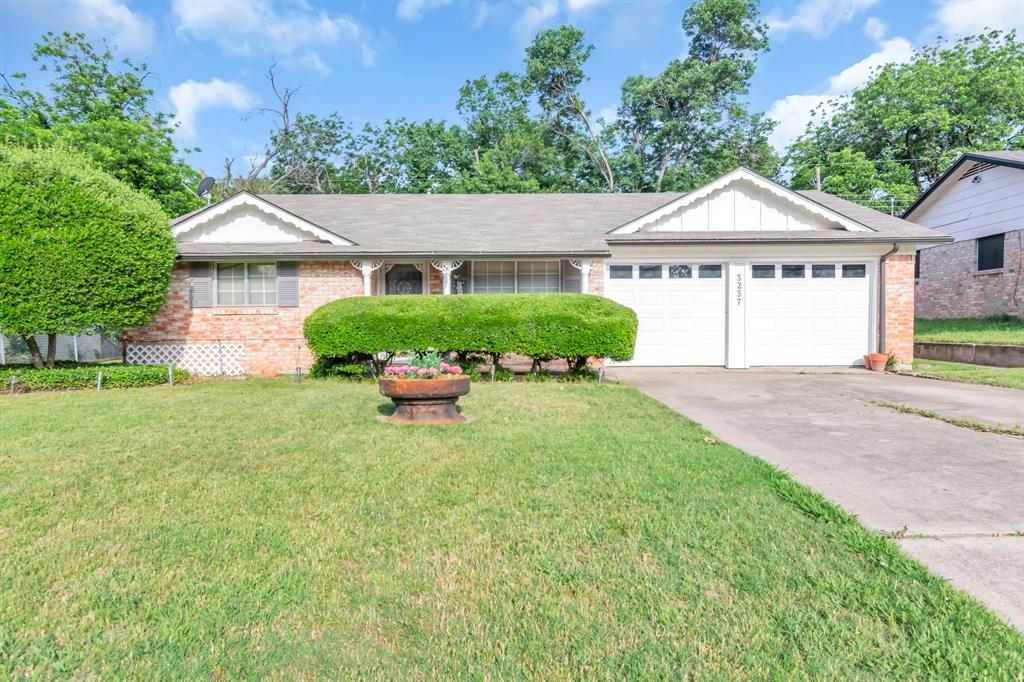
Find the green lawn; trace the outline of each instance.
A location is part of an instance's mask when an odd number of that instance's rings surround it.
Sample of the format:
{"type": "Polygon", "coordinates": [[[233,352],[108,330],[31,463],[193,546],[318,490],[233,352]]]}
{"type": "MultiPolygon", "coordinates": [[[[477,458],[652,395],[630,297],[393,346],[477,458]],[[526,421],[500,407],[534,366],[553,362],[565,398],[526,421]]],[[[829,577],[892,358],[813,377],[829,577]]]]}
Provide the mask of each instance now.
{"type": "Polygon", "coordinates": [[[926,359],[914,359],[913,364],[913,374],[960,382],[1024,389],[1024,368],[1006,368],[985,366],[926,359]]]}
{"type": "Polygon", "coordinates": [[[945,319],[915,319],[915,333],[914,338],[916,342],[936,342],[1008,345],[1024,345],[1024,319],[1008,316],[1000,316],[980,319],[963,318],[945,319]]]}
{"type": "Polygon", "coordinates": [[[463,405],[473,421],[457,427],[394,427],[379,419],[385,409],[374,385],[254,380],[114,391],[0,397],[0,669],[4,677],[153,678],[595,679],[774,678],[1008,679],[1024,670],[1024,637],[841,512],[759,460],[711,439],[699,427],[628,387],[548,384],[475,385],[463,405]]]}

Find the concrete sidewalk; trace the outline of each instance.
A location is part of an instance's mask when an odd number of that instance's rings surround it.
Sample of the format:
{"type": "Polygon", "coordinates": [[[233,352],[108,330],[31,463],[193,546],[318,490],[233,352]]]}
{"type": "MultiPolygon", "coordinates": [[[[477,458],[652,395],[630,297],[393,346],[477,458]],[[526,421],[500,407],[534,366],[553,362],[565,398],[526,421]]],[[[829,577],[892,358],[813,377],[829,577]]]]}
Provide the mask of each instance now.
{"type": "Polygon", "coordinates": [[[723,440],[776,465],[855,514],[867,527],[886,532],[903,532],[902,546],[932,570],[978,598],[1024,631],[1024,505],[1024,439],[973,430],[871,404],[874,399],[930,410],[945,416],[1008,426],[1024,423],[1024,392],[1020,391],[853,370],[732,370],[700,368],[613,368],[608,375],[631,384],[706,427],[723,440]]]}

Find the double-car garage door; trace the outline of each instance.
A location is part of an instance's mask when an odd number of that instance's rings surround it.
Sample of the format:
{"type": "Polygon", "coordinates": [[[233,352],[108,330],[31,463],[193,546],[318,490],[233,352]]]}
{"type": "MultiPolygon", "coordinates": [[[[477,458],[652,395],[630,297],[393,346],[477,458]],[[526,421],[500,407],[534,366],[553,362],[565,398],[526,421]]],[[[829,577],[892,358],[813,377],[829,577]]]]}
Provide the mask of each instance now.
{"type": "Polygon", "coordinates": [[[691,365],[767,366],[774,365],[850,365],[871,349],[871,290],[868,263],[777,262],[773,263],[643,263],[610,265],[606,271],[605,296],[635,309],[640,324],[634,358],[627,364],[656,366],[691,365]],[[730,350],[743,358],[739,363],[727,357],[730,350]],[[741,319],[729,320],[729,314],[741,319]]]}

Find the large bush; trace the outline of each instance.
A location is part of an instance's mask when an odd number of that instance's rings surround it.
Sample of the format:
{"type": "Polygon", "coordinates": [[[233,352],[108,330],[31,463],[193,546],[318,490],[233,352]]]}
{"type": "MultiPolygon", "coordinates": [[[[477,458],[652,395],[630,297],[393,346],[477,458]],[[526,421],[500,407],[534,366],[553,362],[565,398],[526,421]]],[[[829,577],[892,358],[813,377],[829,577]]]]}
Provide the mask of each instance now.
{"type": "Polygon", "coordinates": [[[305,321],[305,335],[312,350],[319,356],[354,360],[367,359],[379,353],[392,354],[401,351],[425,352],[431,350],[464,354],[485,353],[494,356],[511,353],[538,359],[565,358],[577,367],[589,357],[607,357],[624,361],[632,356],[637,330],[637,318],[632,310],[608,299],[592,295],[560,293],[446,296],[424,295],[346,298],[326,304],[312,313],[305,321]]]}
{"type": "Polygon", "coordinates": [[[147,323],[164,302],[177,249],[166,216],[158,204],[93,166],[83,157],[56,149],[28,149],[0,146],[0,330],[25,337],[39,365],[38,348],[30,335],[122,330],[147,323]]]}

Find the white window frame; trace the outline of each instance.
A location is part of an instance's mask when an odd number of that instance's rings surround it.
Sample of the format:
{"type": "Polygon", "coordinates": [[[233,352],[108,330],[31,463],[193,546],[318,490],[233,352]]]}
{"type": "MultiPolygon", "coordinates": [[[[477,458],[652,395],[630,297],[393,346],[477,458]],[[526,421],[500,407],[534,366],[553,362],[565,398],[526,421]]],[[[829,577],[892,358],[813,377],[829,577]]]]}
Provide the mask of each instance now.
{"type": "MultiPolygon", "coordinates": [[[[555,264],[556,270],[557,285],[558,285],[557,291],[531,292],[526,293],[561,293],[562,289],[561,272],[561,263],[559,260],[545,259],[536,259],[538,260],[518,261],[514,261],[515,265],[515,292],[520,294],[519,287],[519,269],[520,263],[536,263],[555,264]]],[[[548,277],[551,273],[545,273],[544,276],[548,277]]],[[[530,276],[534,276],[533,272],[530,276]]]]}
{"type": "MultiPolygon", "coordinates": [[[[469,294],[477,293],[475,286],[475,276],[477,272],[476,264],[480,263],[503,262],[513,262],[513,291],[504,293],[521,293],[519,290],[519,266],[521,262],[528,262],[532,263],[536,262],[555,263],[558,267],[558,293],[563,293],[563,285],[561,273],[561,259],[539,259],[521,260],[495,259],[469,261],[469,294]]],[[[531,293],[541,293],[539,292],[528,292],[531,293]]],[[[553,291],[547,293],[557,293],[553,291]]]]}
{"type": "Polygon", "coordinates": [[[214,261],[213,266],[213,282],[214,306],[219,307],[278,307],[278,301],[279,291],[277,265],[277,261],[214,261]],[[274,280],[274,303],[250,303],[250,282],[249,265],[274,265],[275,269],[274,280]],[[243,265],[243,285],[244,303],[222,303],[220,299],[219,280],[220,280],[219,269],[221,265],[228,266],[243,265]]]}

